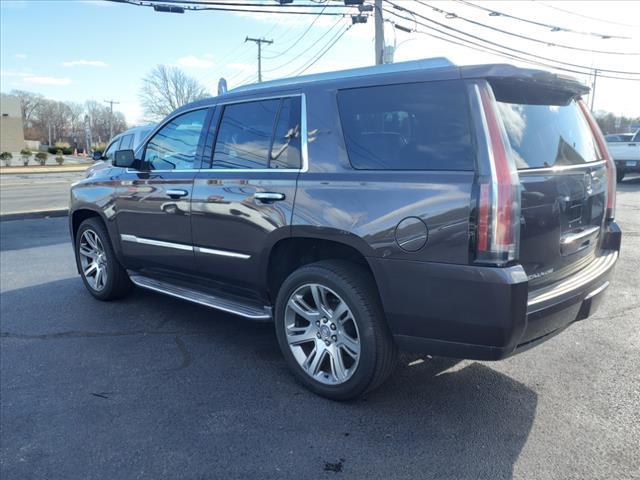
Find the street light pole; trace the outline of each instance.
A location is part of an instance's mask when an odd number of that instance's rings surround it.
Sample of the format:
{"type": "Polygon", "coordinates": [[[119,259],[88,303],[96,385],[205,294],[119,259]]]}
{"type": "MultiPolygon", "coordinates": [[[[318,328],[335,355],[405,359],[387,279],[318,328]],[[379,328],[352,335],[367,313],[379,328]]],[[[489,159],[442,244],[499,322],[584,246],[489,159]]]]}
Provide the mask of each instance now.
{"type": "Polygon", "coordinates": [[[262,39],[256,38],[251,38],[247,36],[245,39],[245,43],[249,41],[255,42],[258,46],[258,82],[262,82],[261,56],[261,47],[263,43],[268,44],[272,44],[274,40],[267,40],[263,38],[262,39]]]}

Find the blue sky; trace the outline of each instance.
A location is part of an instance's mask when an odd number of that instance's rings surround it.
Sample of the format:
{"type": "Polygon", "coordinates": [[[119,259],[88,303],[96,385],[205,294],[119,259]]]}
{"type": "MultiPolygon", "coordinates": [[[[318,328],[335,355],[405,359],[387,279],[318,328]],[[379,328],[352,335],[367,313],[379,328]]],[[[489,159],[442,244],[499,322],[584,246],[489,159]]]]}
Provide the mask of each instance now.
{"type": "MultiPolygon", "coordinates": [[[[240,14],[224,12],[188,12],[183,15],[156,13],[150,8],[88,0],[11,1],[1,0],[0,5],[0,32],[1,88],[3,92],[13,89],[22,89],[41,93],[50,98],[75,101],[115,99],[121,103],[114,108],[124,112],[130,124],[139,122],[141,115],[138,99],[141,78],[154,66],[161,63],[180,67],[203,83],[211,92],[215,92],[218,78],[225,75],[231,86],[254,80],[256,75],[256,45],[243,42],[246,35],[274,39],[274,44],[264,49],[264,79],[287,76],[299,70],[335,34],[350,23],[349,19],[321,17],[297,46],[294,42],[314,20],[314,16],[240,14]]],[[[534,1],[515,2],[487,2],[497,9],[542,21],[551,21],[582,30],[613,32],[636,37],[632,40],[599,40],[563,33],[553,34],[530,25],[513,23],[454,2],[438,2],[438,6],[481,21],[539,38],[596,48],[639,50],[638,28],[632,28],[630,19],[640,24],[640,2],[580,2],[580,14],[592,16],[600,21],[564,14],[534,1]]],[[[421,35],[401,32],[388,23],[385,29],[388,42],[397,44],[396,61],[435,56],[447,56],[458,64],[501,62],[506,60],[491,54],[480,53],[421,35]]],[[[306,73],[369,65],[373,60],[373,21],[365,25],[356,25],[306,73]]],[[[602,56],[581,54],[492,34],[492,39],[542,55],[582,64],[640,72],[640,56],[602,56]]],[[[601,79],[598,83],[597,108],[630,115],[640,115],[640,82],[601,79]]],[[[396,0],[441,21],[447,21],[437,13],[407,0],[396,0]]],[[[579,2],[555,3],[571,10],[579,2]]]]}

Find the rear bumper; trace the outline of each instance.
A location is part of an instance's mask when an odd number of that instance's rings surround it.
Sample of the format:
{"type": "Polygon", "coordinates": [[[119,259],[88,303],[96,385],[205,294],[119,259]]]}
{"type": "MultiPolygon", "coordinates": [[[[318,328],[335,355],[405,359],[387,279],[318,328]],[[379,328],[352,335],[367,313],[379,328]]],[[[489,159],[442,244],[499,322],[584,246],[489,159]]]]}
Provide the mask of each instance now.
{"type": "Polygon", "coordinates": [[[624,173],[633,172],[640,172],[640,158],[635,160],[615,160],[614,162],[616,166],[617,171],[626,172],[624,173]]]}
{"type": "Polygon", "coordinates": [[[588,317],[597,309],[609,284],[617,260],[620,243],[620,229],[612,222],[605,233],[600,253],[597,259],[579,273],[550,286],[529,292],[527,276],[520,265],[504,268],[493,268],[378,259],[369,259],[376,277],[388,322],[397,344],[403,350],[462,358],[493,360],[504,358],[532,347],[552,337],[574,322],[588,317]]]}

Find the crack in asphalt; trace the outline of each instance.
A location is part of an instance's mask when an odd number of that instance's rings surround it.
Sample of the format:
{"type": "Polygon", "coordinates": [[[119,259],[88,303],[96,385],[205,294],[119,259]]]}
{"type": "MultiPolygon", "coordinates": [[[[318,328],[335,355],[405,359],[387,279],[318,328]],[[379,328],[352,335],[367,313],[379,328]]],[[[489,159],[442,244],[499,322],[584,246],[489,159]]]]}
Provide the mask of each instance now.
{"type": "Polygon", "coordinates": [[[181,365],[177,369],[179,370],[184,369],[190,366],[192,362],[192,358],[190,353],[187,348],[186,345],[180,336],[176,336],[175,341],[179,351],[182,357],[181,365]]]}

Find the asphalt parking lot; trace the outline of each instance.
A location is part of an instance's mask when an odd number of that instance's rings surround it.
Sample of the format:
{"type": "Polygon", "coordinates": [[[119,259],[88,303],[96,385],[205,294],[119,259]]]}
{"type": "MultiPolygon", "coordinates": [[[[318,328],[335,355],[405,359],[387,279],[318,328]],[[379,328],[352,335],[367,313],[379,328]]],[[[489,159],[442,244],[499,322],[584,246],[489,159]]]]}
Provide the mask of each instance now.
{"type": "Polygon", "coordinates": [[[139,289],[122,302],[100,303],[86,293],[74,266],[65,218],[1,222],[0,383],[0,478],[13,479],[239,478],[496,479],[640,479],[640,176],[620,184],[617,216],[624,232],[621,258],[604,304],[596,315],[529,352],[497,363],[454,360],[404,357],[391,381],[362,400],[340,404],[316,397],[299,386],[288,372],[278,350],[272,325],[253,323],[139,289]]]}

